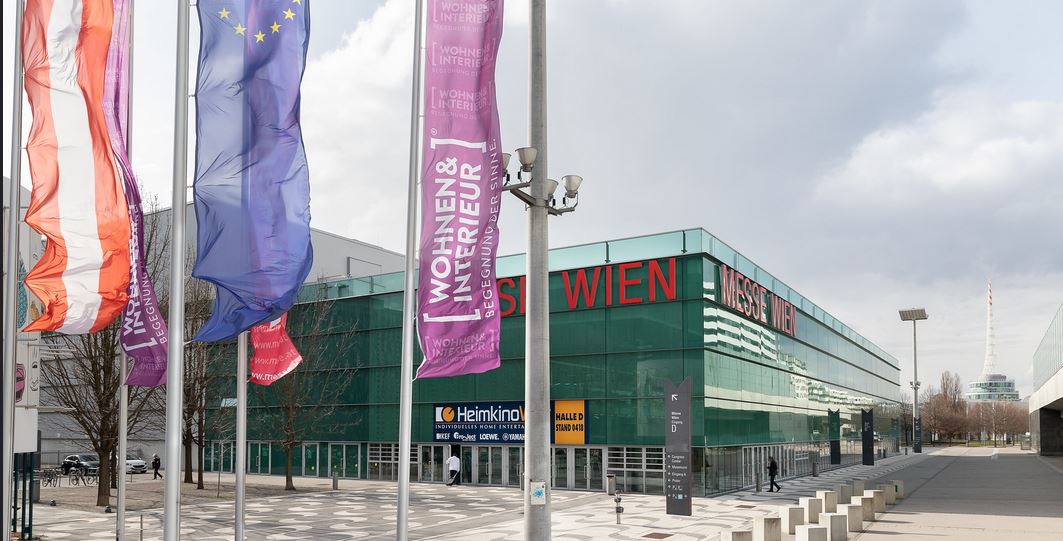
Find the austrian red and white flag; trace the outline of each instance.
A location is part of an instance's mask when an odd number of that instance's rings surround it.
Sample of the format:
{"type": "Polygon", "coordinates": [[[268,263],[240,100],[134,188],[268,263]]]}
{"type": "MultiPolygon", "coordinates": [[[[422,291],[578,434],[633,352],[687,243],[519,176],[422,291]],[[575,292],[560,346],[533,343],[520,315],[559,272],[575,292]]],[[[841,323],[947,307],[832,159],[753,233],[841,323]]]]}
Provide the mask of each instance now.
{"type": "Polygon", "coordinates": [[[250,362],[251,382],[267,386],[291,372],[302,362],[302,358],[286,331],[286,324],[287,312],[278,319],[252,327],[250,331],[250,338],[253,349],[253,354],[250,362]]]}
{"type": "Polygon", "coordinates": [[[103,106],[106,64],[114,17],[112,0],[27,0],[22,31],[25,90],[34,115],[27,147],[33,191],[25,222],[48,238],[43,257],[28,274],[24,283],[44,304],[43,314],[27,326],[25,331],[56,331],[71,334],[95,332],[110,324],[126,305],[130,273],[130,221],[119,173],[112,152],[103,106]]]}

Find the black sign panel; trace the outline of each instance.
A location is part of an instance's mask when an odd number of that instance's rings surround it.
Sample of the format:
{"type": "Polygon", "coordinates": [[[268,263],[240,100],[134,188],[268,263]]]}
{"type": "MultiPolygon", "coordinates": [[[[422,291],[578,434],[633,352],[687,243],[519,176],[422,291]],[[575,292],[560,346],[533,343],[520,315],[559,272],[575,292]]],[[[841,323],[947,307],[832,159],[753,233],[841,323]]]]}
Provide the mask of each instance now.
{"type": "Polygon", "coordinates": [[[841,465],[840,433],[840,410],[832,411],[828,409],[828,428],[830,455],[830,465],[841,465]]]}
{"type": "Polygon", "coordinates": [[[874,445],[874,432],[873,409],[865,410],[861,410],[861,425],[862,443],[863,465],[873,466],[875,462],[874,445]]]}
{"type": "Polygon", "coordinates": [[[921,422],[921,418],[914,418],[914,453],[922,453],[922,439],[921,422]]]}
{"type": "Polygon", "coordinates": [[[666,510],[667,514],[691,516],[692,512],[691,498],[692,492],[691,475],[691,382],[688,377],[677,387],[669,380],[664,380],[666,433],[665,452],[665,478],[666,510]]]}

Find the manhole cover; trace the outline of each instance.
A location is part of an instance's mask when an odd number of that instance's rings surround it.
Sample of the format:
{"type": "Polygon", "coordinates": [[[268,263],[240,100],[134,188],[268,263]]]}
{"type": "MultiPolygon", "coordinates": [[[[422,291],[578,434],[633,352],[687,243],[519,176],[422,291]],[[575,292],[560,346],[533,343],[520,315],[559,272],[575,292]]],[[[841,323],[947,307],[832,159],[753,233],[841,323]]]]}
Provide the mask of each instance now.
{"type": "Polygon", "coordinates": [[[662,533],[656,532],[644,534],[643,538],[654,539],[665,539],[672,536],[673,534],[662,533]]]}

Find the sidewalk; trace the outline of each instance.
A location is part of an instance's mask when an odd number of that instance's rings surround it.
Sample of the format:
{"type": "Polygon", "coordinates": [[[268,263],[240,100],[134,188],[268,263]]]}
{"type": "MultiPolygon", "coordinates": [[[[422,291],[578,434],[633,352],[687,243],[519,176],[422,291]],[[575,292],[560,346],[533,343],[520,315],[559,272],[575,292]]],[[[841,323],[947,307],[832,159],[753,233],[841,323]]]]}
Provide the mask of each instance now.
{"type": "MultiPolygon", "coordinates": [[[[694,498],[692,517],[666,515],[664,496],[624,494],[622,524],[617,526],[613,498],[600,492],[555,491],[552,495],[554,540],[608,539],[630,541],[658,538],[672,541],[717,540],[724,529],[749,524],[754,517],[776,512],[779,505],[795,505],[799,497],[814,495],[816,490],[830,489],[853,479],[912,478],[910,492],[919,495],[918,479],[930,478],[954,457],[933,455],[900,455],[877,461],[876,467],[852,466],[811,477],[785,480],[782,493],[745,491],[711,498],[694,498]]],[[[248,498],[247,522],[249,539],[328,540],[368,539],[377,540],[394,539],[395,483],[355,480],[340,481],[340,491],[323,490],[330,487],[330,479],[301,478],[295,482],[308,484],[295,494],[248,498]]],[[[410,539],[491,541],[523,539],[522,493],[514,488],[474,486],[449,487],[439,484],[411,484],[410,539]]],[[[45,507],[38,508],[37,532],[47,540],[103,538],[114,532],[114,516],[45,507]]],[[[184,538],[200,541],[232,540],[232,501],[191,504],[184,501],[181,524],[184,538]]],[[[127,530],[134,540],[139,538],[139,519],[144,515],[144,540],[161,539],[161,508],[128,515],[127,530]]],[[[249,476],[249,485],[268,491],[283,487],[283,477],[249,476]]],[[[884,526],[898,521],[900,505],[879,522],[884,526]]],[[[231,483],[231,476],[223,476],[223,483],[231,483]]]]}
{"type": "Polygon", "coordinates": [[[891,508],[884,519],[872,524],[866,532],[855,538],[861,541],[916,539],[987,541],[991,540],[1054,541],[1063,538],[1063,460],[1057,461],[1013,448],[964,448],[956,447],[935,452],[930,459],[899,472],[893,477],[905,480],[907,498],[891,508]]]}

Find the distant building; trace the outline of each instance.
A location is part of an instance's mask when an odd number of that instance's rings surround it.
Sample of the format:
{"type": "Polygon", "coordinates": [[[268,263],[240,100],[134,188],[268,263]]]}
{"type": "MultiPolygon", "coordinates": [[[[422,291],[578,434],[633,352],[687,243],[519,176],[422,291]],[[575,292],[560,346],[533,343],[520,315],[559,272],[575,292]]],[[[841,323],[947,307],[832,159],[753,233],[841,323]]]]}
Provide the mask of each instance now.
{"type": "Polygon", "coordinates": [[[1032,363],[1035,390],[1029,399],[1030,425],[1033,447],[1042,455],[1063,455],[1063,304],[1057,311],[1034,355],[1032,363]]]}
{"type": "Polygon", "coordinates": [[[991,283],[989,283],[987,299],[986,348],[984,365],[981,375],[973,381],[968,383],[968,389],[966,393],[967,399],[971,401],[1019,401],[1019,395],[1016,389],[1014,380],[999,372],[996,364],[995,341],[993,326],[992,311],[993,305],[992,300],[991,283]]]}

